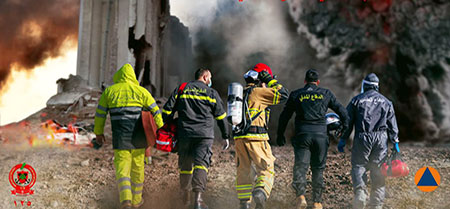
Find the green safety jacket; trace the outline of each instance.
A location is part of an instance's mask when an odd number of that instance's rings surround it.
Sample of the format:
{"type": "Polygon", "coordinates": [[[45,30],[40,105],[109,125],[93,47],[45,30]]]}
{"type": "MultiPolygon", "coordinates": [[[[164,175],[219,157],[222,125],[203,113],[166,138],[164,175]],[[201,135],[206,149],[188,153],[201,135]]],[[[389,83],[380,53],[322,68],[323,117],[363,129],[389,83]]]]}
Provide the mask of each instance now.
{"type": "Polygon", "coordinates": [[[141,112],[143,110],[150,110],[153,115],[155,121],[158,128],[163,127],[163,122],[160,110],[151,94],[144,88],[140,86],[136,78],[133,67],[129,64],[125,64],[114,74],[113,79],[114,85],[107,88],[105,90],[102,94],[96,111],[94,132],[97,136],[103,134],[106,117],[109,111],[112,127],[113,149],[138,149],[147,147],[147,143],[142,123],[141,112]]]}

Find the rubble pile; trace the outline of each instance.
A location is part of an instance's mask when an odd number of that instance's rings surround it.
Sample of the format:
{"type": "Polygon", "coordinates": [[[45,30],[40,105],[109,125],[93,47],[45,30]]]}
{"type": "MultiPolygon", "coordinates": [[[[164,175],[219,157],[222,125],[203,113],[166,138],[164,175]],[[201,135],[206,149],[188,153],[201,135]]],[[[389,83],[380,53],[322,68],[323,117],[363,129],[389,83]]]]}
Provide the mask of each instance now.
{"type": "Polygon", "coordinates": [[[450,137],[450,112],[449,97],[450,87],[449,83],[450,59],[450,2],[441,0],[390,0],[368,1],[339,0],[333,1],[290,0],[289,7],[291,16],[298,25],[298,32],[307,37],[311,46],[315,49],[319,58],[325,58],[333,60],[333,66],[328,70],[334,75],[345,80],[345,84],[355,89],[359,88],[362,78],[369,72],[375,72],[381,77],[381,91],[394,101],[401,132],[401,137],[406,139],[421,140],[425,139],[436,140],[450,137]]]}
{"type": "Polygon", "coordinates": [[[101,95],[101,91],[88,86],[86,81],[79,76],[70,75],[68,79],[60,79],[57,81],[58,85],[58,93],[50,98],[47,102],[48,106],[19,122],[10,124],[0,127],[0,143],[5,144],[13,144],[21,146],[32,146],[30,147],[44,146],[89,145],[94,136],[93,131],[93,122],[98,101],[101,95]]]}
{"type": "Polygon", "coordinates": [[[41,111],[41,115],[43,119],[57,119],[60,121],[65,123],[70,122],[68,119],[93,119],[95,115],[95,110],[97,106],[99,99],[101,95],[101,91],[88,86],[86,81],[79,76],[70,75],[68,79],[60,79],[57,81],[58,85],[58,93],[50,98],[47,102],[47,107],[41,111]]]}

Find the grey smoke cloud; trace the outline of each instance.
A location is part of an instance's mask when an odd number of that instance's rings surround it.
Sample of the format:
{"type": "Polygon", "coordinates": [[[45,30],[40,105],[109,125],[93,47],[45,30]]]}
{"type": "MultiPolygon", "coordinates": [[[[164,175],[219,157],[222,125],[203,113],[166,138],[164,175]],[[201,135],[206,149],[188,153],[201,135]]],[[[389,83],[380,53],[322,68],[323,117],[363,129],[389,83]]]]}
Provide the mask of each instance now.
{"type": "Polygon", "coordinates": [[[186,1],[171,1],[171,12],[180,18],[182,22],[188,26],[193,39],[194,52],[196,56],[197,65],[210,67],[214,72],[214,84],[222,94],[226,94],[226,86],[233,81],[243,81],[242,76],[249,68],[259,62],[264,62],[269,65],[282,82],[289,82],[288,87],[297,88],[303,84],[303,73],[309,68],[325,69],[325,65],[315,59],[314,52],[304,38],[299,36],[296,31],[296,27],[289,16],[288,3],[280,1],[220,1],[200,0],[192,4],[186,1]]]}
{"type": "MultiPolygon", "coordinates": [[[[319,60],[316,56],[315,50],[311,48],[308,40],[297,33],[297,26],[289,15],[289,6],[286,2],[278,1],[267,1],[247,0],[243,2],[229,0],[225,1],[196,0],[195,5],[191,5],[185,1],[171,1],[171,13],[179,17],[182,22],[188,26],[193,39],[194,54],[196,58],[196,65],[210,68],[213,72],[213,85],[223,97],[227,94],[227,87],[229,83],[234,82],[244,83],[243,74],[260,61],[269,65],[280,81],[284,85],[289,89],[293,90],[303,86],[304,74],[308,68],[317,68],[322,75],[322,85],[332,89],[345,104],[349,96],[349,88],[336,88],[343,85],[338,80],[324,76],[328,69],[327,60],[319,60]]],[[[276,131],[276,124],[282,107],[274,107],[271,119],[271,131],[276,131]]],[[[276,137],[272,133],[272,138],[276,137]]]]}
{"type": "Polygon", "coordinates": [[[44,0],[35,1],[33,0],[2,0],[0,3],[0,28],[3,28],[0,32],[0,49],[3,53],[0,57],[0,92],[1,94],[14,66],[27,71],[43,64],[45,60],[59,56],[63,53],[62,50],[63,43],[68,40],[72,41],[76,41],[78,29],[79,1],[67,0],[56,1],[44,0]]]}
{"type": "Polygon", "coordinates": [[[329,73],[342,78],[344,84],[358,90],[362,77],[369,72],[376,72],[381,78],[381,91],[394,101],[400,126],[400,134],[404,139],[425,140],[433,140],[448,139],[450,135],[450,101],[449,97],[450,31],[450,2],[437,0],[394,1],[370,1],[366,3],[359,1],[326,1],[322,3],[312,0],[289,0],[289,10],[292,18],[297,24],[299,34],[308,38],[310,45],[317,51],[317,57],[323,58],[327,57],[333,64],[330,68],[329,73]]]}

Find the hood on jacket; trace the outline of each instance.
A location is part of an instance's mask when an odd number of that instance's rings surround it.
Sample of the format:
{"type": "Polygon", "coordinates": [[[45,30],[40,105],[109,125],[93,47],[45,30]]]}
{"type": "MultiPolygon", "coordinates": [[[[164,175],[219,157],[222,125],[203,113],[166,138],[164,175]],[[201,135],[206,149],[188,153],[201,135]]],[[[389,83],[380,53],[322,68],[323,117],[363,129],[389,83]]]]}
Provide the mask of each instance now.
{"type": "Polygon", "coordinates": [[[361,87],[361,93],[363,93],[370,90],[374,90],[379,91],[379,79],[375,73],[369,73],[362,82],[361,87]]]}
{"type": "Polygon", "coordinates": [[[131,84],[139,85],[139,82],[137,81],[135,73],[133,67],[129,64],[128,63],[124,65],[114,74],[113,78],[113,82],[116,84],[119,83],[133,83],[131,84]]]}

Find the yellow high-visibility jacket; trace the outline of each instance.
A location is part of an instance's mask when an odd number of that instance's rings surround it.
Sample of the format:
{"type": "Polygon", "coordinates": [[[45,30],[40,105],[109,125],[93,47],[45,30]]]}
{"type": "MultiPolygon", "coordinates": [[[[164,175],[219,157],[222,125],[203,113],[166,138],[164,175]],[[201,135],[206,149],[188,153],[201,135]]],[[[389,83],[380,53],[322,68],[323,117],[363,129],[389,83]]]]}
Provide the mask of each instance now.
{"type": "Polygon", "coordinates": [[[113,149],[138,149],[147,147],[147,143],[142,123],[141,112],[143,110],[150,110],[152,113],[157,126],[159,128],[163,126],[163,122],[160,110],[151,94],[144,88],[140,86],[136,78],[133,67],[129,64],[125,64],[114,74],[113,79],[114,85],[107,88],[105,90],[102,94],[96,111],[94,132],[97,136],[103,134],[106,117],[109,111],[112,126],[113,142],[113,149]]]}

